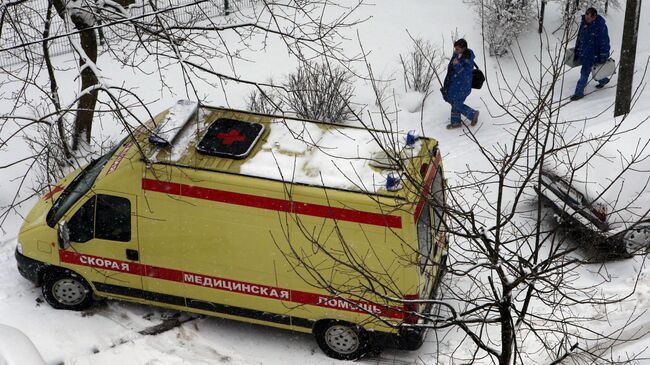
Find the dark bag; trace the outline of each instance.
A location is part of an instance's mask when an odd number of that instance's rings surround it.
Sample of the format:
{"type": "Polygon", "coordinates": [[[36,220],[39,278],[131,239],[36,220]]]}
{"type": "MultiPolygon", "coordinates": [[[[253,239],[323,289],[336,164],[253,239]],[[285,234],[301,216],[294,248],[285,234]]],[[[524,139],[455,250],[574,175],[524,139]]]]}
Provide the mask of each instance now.
{"type": "Polygon", "coordinates": [[[445,102],[449,102],[447,89],[443,87],[444,88],[440,88],[440,91],[442,95],[443,99],[445,102]]]}
{"type": "Polygon", "coordinates": [[[474,63],[474,67],[472,74],[472,88],[475,89],[481,89],[485,80],[485,77],[483,73],[478,67],[476,63],[474,63]]]}

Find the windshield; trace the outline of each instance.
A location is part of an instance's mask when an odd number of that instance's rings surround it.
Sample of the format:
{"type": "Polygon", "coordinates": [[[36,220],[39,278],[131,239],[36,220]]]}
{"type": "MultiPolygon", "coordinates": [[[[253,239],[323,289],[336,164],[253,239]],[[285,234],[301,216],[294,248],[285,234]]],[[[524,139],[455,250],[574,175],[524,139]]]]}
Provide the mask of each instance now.
{"type": "Polygon", "coordinates": [[[48,226],[53,227],[72,205],[90,189],[106,163],[112,156],[120,145],[121,147],[123,140],[105,154],[99,158],[91,161],[82,171],[66,188],[61,195],[57,199],[48,213],[46,219],[48,226]]]}

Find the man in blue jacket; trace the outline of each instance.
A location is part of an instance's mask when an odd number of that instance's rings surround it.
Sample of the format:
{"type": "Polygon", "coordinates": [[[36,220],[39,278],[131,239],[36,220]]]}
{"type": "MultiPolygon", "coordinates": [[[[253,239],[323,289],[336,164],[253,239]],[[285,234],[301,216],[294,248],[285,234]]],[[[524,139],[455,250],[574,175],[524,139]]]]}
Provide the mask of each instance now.
{"type": "Polygon", "coordinates": [[[476,125],[478,121],[479,112],[464,104],[465,100],[470,94],[472,87],[472,75],[475,56],[472,50],[468,48],[467,42],[462,38],[454,42],[454,52],[450,60],[446,77],[442,88],[443,98],[452,106],[450,123],[446,129],[458,128],[462,126],[461,115],[463,115],[470,121],[472,126],[476,125]]]}
{"type": "MultiPolygon", "coordinates": [[[[584,90],[588,82],[591,71],[594,64],[603,64],[608,60],[610,52],[610,44],[607,27],[604,18],[598,14],[596,9],[592,7],[587,9],[585,15],[583,15],[578,34],[575,47],[575,57],[580,59],[582,65],[580,78],[577,83],[576,88],[571,100],[577,100],[584,97],[584,90]]],[[[608,77],[600,80],[596,80],[598,83],[596,87],[601,88],[610,81],[608,77]]]]}

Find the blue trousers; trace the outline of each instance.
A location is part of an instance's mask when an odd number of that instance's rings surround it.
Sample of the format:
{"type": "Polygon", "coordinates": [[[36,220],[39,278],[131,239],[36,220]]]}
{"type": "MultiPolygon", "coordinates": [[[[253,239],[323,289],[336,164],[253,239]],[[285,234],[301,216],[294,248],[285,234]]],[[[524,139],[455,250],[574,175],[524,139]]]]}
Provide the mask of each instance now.
{"type": "MultiPolygon", "coordinates": [[[[581,69],[580,73],[580,77],[577,83],[574,95],[579,96],[584,96],[584,91],[587,84],[588,84],[593,65],[593,63],[587,62],[588,63],[583,63],[581,69]]],[[[609,82],[609,78],[605,78],[600,80],[597,80],[598,84],[603,85],[609,82]]]]}
{"type": "Polygon", "coordinates": [[[466,97],[464,98],[452,99],[450,98],[448,102],[450,103],[452,107],[451,113],[450,124],[456,124],[461,123],[461,115],[463,115],[469,120],[473,119],[476,111],[470,107],[464,104],[466,97]]]}

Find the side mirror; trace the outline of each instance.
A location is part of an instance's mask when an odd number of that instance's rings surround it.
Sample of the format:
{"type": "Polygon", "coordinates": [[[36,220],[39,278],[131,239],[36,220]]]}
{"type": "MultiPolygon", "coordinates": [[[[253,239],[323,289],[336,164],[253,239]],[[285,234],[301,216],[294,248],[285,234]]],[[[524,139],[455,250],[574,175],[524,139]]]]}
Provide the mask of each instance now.
{"type": "Polygon", "coordinates": [[[70,234],[69,229],[65,220],[63,220],[59,223],[58,230],[58,242],[60,249],[64,249],[70,246],[70,234]]]}

